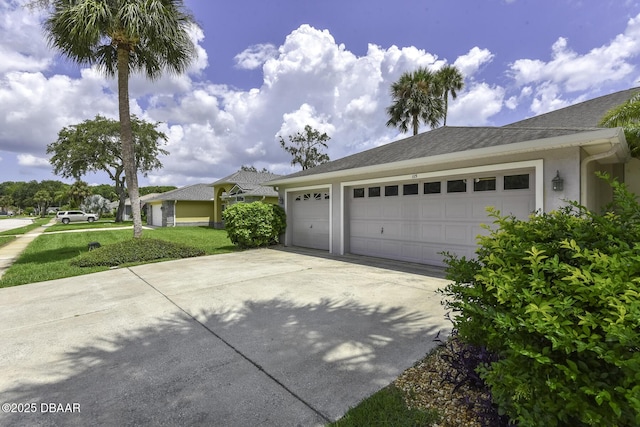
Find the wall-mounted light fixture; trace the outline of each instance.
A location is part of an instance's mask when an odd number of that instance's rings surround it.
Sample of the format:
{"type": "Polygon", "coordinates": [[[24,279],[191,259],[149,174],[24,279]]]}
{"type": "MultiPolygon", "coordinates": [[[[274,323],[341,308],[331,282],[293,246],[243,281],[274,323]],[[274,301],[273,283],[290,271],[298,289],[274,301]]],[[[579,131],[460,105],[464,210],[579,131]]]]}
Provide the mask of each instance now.
{"type": "Polygon", "coordinates": [[[564,180],[560,177],[559,172],[558,170],[556,175],[552,180],[552,185],[553,191],[562,191],[563,189],[563,184],[564,180]]]}

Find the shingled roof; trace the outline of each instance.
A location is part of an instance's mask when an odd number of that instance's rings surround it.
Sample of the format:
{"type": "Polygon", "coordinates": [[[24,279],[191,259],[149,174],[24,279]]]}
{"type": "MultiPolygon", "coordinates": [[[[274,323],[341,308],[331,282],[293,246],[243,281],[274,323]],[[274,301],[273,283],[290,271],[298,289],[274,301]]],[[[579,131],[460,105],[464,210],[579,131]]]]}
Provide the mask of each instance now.
{"type": "Polygon", "coordinates": [[[640,88],[633,88],[626,90],[617,92],[589,100],[520,121],[504,126],[505,128],[522,127],[567,128],[594,127],[599,127],[599,122],[607,111],[623,103],[628,100],[634,95],[640,92],[640,88]]]}
{"type": "Polygon", "coordinates": [[[211,184],[195,184],[162,193],[146,201],[169,200],[194,201],[213,201],[214,195],[213,189],[211,184]]]}
{"type": "Polygon", "coordinates": [[[240,170],[232,174],[213,183],[213,187],[222,185],[231,184],[236,185],[242,189],[242,193],[247,196],[272,197],[277,197],[278,193],[270,186],[263,186],[262,184],[268,181],[281,177],[282,176],[268,172],[259,172],[240,170]]]}
{"type": "Polygon", "coordinates": [[[285,176],[283,179],[295,178],[397,162],[401,161],[447,154],[482,148],[502,146],[521,142],[538,140],[575,134],[601,129],[598,124],[603,115],[610,109],[626,101],[640,89],[634,88],[597,98],[558,110],[501,127],[442,127],[339,159],[305,170],[285,176]]]}

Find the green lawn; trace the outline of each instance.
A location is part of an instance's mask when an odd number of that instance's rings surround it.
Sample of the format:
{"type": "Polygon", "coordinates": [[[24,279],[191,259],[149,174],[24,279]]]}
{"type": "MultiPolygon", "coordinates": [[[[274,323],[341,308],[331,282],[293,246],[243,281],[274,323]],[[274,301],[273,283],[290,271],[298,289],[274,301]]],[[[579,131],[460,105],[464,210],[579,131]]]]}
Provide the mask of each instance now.
{"type": "MultiPolygon", "coordinates": [[[[71,266],[69,261],[78,255],[87,251],[87,244],[96,240],[103,246],[132,238],[133,234],[132,230],[106,230],[77,233],[58,233],[54,234],[44,233],[34,240],[0,279],[0,288],[60,278],[77,276],[90,273],[107,270],[109,267],[90,267],[84,268],[71,266]]],[[[170,241],[202,249],[208,255],[230,252],[238,249],[228,240],[226,231],[202,227],[177,227],[151,230],[145,230],[142,236],[170,241]]]]}
{"type": "Polygon", "coordinates": [[[0,247],[14,240],[15,240],[16,237],[14,236],[0,236],[0,247]]]}
{"type": "Polygon", "coordinates": [[[71,223],[66,225],[58,222],[51,226],[46,228],[45,232],[51,232],[66,231],[82,229],[110,228],[130,227],[134,226],[132,221],[128,221],[116,223],[112,220],[108,219],[100,219],[92,223],[84,222],[79,222],[71,223]]]}

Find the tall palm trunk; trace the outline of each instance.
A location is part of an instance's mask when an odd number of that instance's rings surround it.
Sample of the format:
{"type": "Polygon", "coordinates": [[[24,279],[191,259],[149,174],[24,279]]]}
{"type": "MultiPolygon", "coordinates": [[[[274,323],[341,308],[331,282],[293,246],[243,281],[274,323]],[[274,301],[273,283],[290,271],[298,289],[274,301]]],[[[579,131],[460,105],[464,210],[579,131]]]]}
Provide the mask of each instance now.
{"type": "Polygon", "coordinates": [[[444,98],[444,115],[443,126],[446,126],[447,117],[448,109],[448,91],[446,91],[445,90],[443,100],[444,98]]]}
{"type": "Polygon", "coordinates": [[[140,207],[136,164],[131,122],[129,99],[129,52],[127,46],[118,46],[118,97],[119,105],[120,135],[122,150],[123,163],[125,171],[125,178],[131,204],[132,214],[133,218],[134,238],[140,238],[142,235],[142,225],[140,207]]]}

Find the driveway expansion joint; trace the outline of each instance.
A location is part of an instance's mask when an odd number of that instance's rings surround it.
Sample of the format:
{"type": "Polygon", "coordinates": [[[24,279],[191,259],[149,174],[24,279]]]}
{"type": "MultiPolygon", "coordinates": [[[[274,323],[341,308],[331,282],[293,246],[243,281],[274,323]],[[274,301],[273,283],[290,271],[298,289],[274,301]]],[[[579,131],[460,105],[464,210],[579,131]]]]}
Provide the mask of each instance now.
{"type": "Polygon", "coordinates": [[[246,355],[206,325],[201,322],[195,317],[174,301],[168,296],[130,268],[127,268],[131,273],[137,277],[148,286],[158,293],[183,313],[190,319],[198,324],[238,355],[249,363],[274,382],[289,394],[313,412],[327,423],[333,422],[330,418],[301,397],[279,380],[268,372],[259,364],[246,355]]]}

